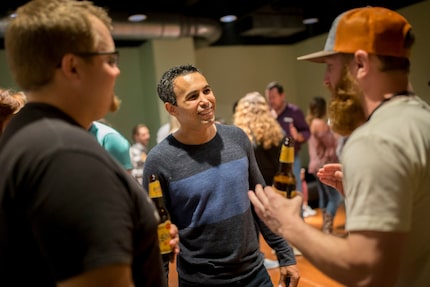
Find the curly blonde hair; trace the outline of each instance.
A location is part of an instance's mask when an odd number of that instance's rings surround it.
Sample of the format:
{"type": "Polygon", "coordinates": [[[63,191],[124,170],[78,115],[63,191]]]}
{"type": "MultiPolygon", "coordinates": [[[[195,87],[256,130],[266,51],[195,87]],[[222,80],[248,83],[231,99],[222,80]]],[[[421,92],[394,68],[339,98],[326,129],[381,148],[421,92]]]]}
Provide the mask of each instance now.
{"type": "Polygon", "coordinates": [[[0,135],[9,119],[15,114],[24,106],[27,101],[26,95],[23,92],[10,89],[2,90],[0,87],[0,135]]]}
{"type": "Polygon", "coordinates": [[[279,146],[284,136],[284,132],[272,113],[266,100],[259,92],[250,92],[240,99],[237,103],[233,117],[234,119],[234,124],[243,130],[248,136],[251,142],[257,145],[261,145],[264,149],[268,149],[274,146],[279,146]]]}

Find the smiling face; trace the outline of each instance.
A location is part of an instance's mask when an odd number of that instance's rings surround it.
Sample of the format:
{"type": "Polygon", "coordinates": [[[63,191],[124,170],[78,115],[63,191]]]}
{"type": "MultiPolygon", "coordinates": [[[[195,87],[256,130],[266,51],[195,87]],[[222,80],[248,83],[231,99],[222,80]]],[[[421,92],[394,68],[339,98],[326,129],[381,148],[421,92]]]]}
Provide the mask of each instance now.
{"type": "Polygon", "coordinates": [[[215,121],[215,112],[216,100],[212,90],[204,76],[201,73],[195,72],[179,76],[174,81],[174,91],[176,96],[177,104],[176,106],[171,105],[173,115],[177,118],[180,123],[181,127],[190,127],[199,128],[197,127],[212,125],[215,121]]]}
{"type": "Polygon", "coordinates": [[[135,143],[136,141],[144,146],[148,146],[150,138],[150,134],[149,130],[146,126],[142,126],[138,128],[137,132],[134,136],[135,143]]]}

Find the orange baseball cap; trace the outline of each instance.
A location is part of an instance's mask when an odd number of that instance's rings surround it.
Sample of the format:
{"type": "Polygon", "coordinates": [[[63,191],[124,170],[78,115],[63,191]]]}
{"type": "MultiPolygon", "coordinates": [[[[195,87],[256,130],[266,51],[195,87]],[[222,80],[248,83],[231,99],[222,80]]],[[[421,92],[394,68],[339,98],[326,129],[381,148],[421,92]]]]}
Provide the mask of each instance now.
{"type": "Polygon", "coordinates": [[[405,39],[412,27],[405,18],[396,12],[382,7],[364,7],[350,10],[339,15],[334,21],[329,32],[324,48],[322,51],[302,56],[297,58],[299,60],[306,60],[314,62],[323,62],[324,57],[340,53],[353,53],[358,50],[363,50],[372,54],[384,56],[391,56],[403,58],[409,58],[411,47],[405,47],[405,39]]]}

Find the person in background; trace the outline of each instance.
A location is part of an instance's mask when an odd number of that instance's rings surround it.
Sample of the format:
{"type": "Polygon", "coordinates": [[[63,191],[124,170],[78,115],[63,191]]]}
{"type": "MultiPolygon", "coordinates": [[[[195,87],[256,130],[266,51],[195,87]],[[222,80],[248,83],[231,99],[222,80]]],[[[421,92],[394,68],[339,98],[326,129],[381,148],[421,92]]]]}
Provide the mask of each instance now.
{"type": "Polygon", "coordinates": [[[298,191],[302,191],[302,186],[300,174],[301,165],[300,154],[301,146],[310,138],[310,130],[308,125],[306,122],[304,114],[298,106],[287,102],[283,86],[276,82],[270,82],[267,86],[265,92],[268,102],[278,122],[284,131],[286,136],[291,136],[294,140],[295,145],[294,148],[295,155],[293,169],[296,180],[296,187],[298,191]]]}
{"type": "Polygon", "coordinates": [[[171,115],[169,115],[169,121],[161,126],[157,131],[157,143],[159,143],[164,139],[170,134],[174,132],[178,129],[179,125],[179,123],[175,117],[171,115]]]}
{"type": "Polygon", "coordinates": [[[273,177],[277,171],[279,166],[279,156],[283,140],[285,136],[281,127],[271,113],[269,105],[263,96],[258,92],[250,92],[238,100],[233,117],[233,123],[244,131],[248,137],[254,149],[255,157],[266,185],[272,185],[273,181],[273,177]]]}
{"type": "Polygon", "coordinates": [[[172,222],[178,226],[180,237],[180,252],[177,258],[177,266],[179,286],[183,287],[196,286],[239,286],[256,287],[273,286],[271,279],[263,264],[263,257],[260,251],[259,238],[260,231],[270,247],[276,250],[281,267],[281,282],[291,278],[290,287],[298,285],[299,276],[293,251],[286,241],[274,234],[261,222],[253,211],[247,195],[248,189],[258,183],[265,183],[255,159],[252,146],[246,134],[236,126],[215,123],[216,98],[204,75],[193,65],[180,65],[167,70],[162,76],[157,87],[159,98],[163,101],[166,111],[180,122],[179,128],[149,151],[144,170],[143,185],[147,187],[149,174],[158,174],[172,222]]]}
{"type": "MultiPolygon", "coordinates": [[[[93,121],[102,118],[108,113],[114,99],[114,86],[120,71],[117,65],[118,56],[111,33],[111,20],[105,10],[87,1],[61,0],[33,0],[18,8],[16,17],[10,20],[5,31],[5,50],[11,73],[16,83],[26,94],[28,102],[10,121],[0,139],[0,164],[2,171],[0,182],[0,286],[89,286],[98,287],[149,286],[167,286],[162,266],[157,234],[158,220],[155,209],[148,196],[130,175],[107,153],[87,130],[93,121]]],[[[171,229],[172,247],[178,244],[177,230],[171,229]]]]}
{"type": "Polygon", "coordinates": [[[148,127],[144,124],[138,124],[133,127],[132,134],[133,139],[134,143],[131,146],[129,150],[130,157],[133,168],[132,171],[132,176],[136,178],[136,180],[142,185],[142,180],[144,164],[147,156],[150,137],[150,132],[148,127]]]}
{"type": "Polygon", "coordinates": [[[308,142],[309,161],[308,170],[310,173],[314,174],[317,182],[319,197],[319,207],[322,213],[323,220],[322,231],[326,233],[332,233],[334,219],[339,206],[343,203],[343,196],[334,188],[321,182],[316,175],[317,171],[327,163],[338,163],[338,157],[336,152],[338,139],[337,137],[328,124],[327,113],[327,107],[326,100],[322,97],[313,97],[308,106],[308,112],[306,118],[310,128],[311,136],[308,142]]]}
{"type": "Polygon", "coordinates": [[[7,125],[10,120],[25,104],[27,100],[26,96],[23,92],[19,91],[15,91],[10,89],[0,89],[0,135],[2,134],[7,125]]]}
{"type": "MultiPolygon", "coordinates": [[[[266,185],[272,185],[274,176],[278,170],[280,151],[284,137],[284,133],[281,127],[272,114],[269,106],[265,98],[258,92],[250,92],[238,100],[234,110],[233,119],[233,124],[240,128],[245,132],[253,147],[257,163],[266,185]]],[[[275,268],[279,266],[279,262],[265,258],[264,263],[267,269],[275,268]]]]}
{"type": "Polygon", "coordinates": [[[426,287],[430,281],[430,233],[426,219],[430,202],[430,105],[408,89],[411,51],[414,41],[411,24],[400,13],[381,7],[367,6],[346,11],[335,19],[329,33],[324,50],[297,59],[327,64],[324,80],[332,94],[329,110],[330,123],[335,132],[348,138],[341,155],[341,164],[327,164],[316,173],[322,182],[333,186],[345,194],[346,225],[347,237],[342,238],[324,233],[303,223],[298,213],[302,198],[284,199],[269,188],[256,187],[256,192],[248,192],[257,213],[269,227],[298,247],[309,260],[320,270],[346,286],[402,286],[426,287]]]}
{"type": "Polygon", "coordinates": [[[109,125],[107,123],[104,119],[101,120],[92,122],[92,123],[88,130],[94,136],[95,136],[100,145],[120,163],[127,172],[131,174],[133,166],[131,162],[129,151],[130,149],[130,145],[127,139],[115,129],[109,125]]]}
{"type": "MultiPolygon", "coordinates": [[[[129,174],[131,174],[132,168],[129,152],[130,145],[127,139],[110,125],[104,117],[99,120],[92,122],[88,129],[91,134],[96,137],[96,138],[99,143],[114,159],[118,161],[129,174]]],[[[113,113],[118,111],[121,104],[121,100],[115,94],[108,110],[113,113]]]]}
{"type": "Polygon", "coordinates": [[[309,192],[308,185],[306,179],[306,169],[301,167],[300,174],[302,185],[302,189],[303,201],[302,214],[304,218],[307,217],[316,215],[317,212],[313,209],[311,207],[308,203],[309,196],[309,192]]]}

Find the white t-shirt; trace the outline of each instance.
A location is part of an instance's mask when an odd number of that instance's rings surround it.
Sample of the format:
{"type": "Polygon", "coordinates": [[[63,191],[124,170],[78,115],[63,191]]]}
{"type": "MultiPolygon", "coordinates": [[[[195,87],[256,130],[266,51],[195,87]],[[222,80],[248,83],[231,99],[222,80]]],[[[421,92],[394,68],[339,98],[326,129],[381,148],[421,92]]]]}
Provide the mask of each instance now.
{"type": "Polygon", "coordinates": [[[405,247],[397,286],[430,286],[430,230],[427,219],[430,212],[430,106],[415,96],[407,97],[397,97],[385,103],[376,110],[368,122],[352,133],[343,150],[341,161],[343,166],[346,215],[346,229],[350,231],[361,230],[391,232],[408,232],[408,241],[405,247]]]}

